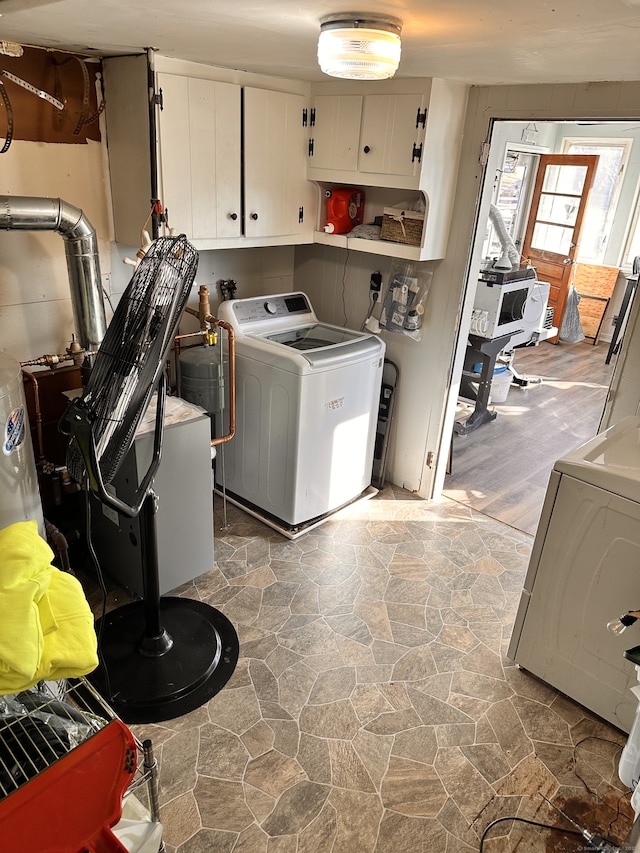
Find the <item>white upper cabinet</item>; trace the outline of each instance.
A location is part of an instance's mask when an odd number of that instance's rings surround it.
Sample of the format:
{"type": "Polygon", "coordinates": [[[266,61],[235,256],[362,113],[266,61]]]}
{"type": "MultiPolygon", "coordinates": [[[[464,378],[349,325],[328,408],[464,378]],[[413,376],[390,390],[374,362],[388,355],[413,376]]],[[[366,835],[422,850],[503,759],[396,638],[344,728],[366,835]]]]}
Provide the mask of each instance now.
{"type": "Polygon", "coordinates": [[[304,96],[249,87],[244,87],[244,173],[245,233],[248,238],[295,235],[307,232],[311,243],[315,222],[315,190],[306,179],[306,152],[307,130],[303,123],[303,113],[306,106],[304,96]]]}
{"type": "Polygon", "coordinates": [[[267,77],[153,55],[105,58],[104,62],[107,135],[116,242],[139,246],[142,227],[147,227],[153,199],[159,199],[167,211],[169,225],[192,240],[198,249],[231,248],[321,242],[371,253],[421,260],[444,258],[453,204],[468,89],[466,85],[440,79],[395,79],[375,82],[331,81],[313,84],[267,77]],[[407,206],[419,198],[425,215],[420,246],[324,233],[326,194],[334,184],[360,187],[365,195],[365,223],[382,216],[385,206],[407,206]]]}
{"type": "Polygon", "coordinates": [[[314,98],[310,121],[309,164],[309,171],[318,170],[344,170],[358,172],[358,156],[360,145],[360,131],[363,97],[359,95],[319,95],[314,98]]]}
{"type": "Polygon", "coordinates": [[[198,249],[233,248],[312,242],[317,214],[317,188],[306,176],[307,131],[303,118],[308,99],[302,92],[309,85],[273,80],[274,90],[267,88],[271,79],[155,56],[156,74],[149,74],[146,55],[131,57],[115,57],[105,60],[105,92],[107,104],[107,143],[109,153],[116,241],[138,246],[142,227],[147,222],[153,197],[161,200],[170,227],[190,238],[198,249]],[[155,97],[150,105],[150,91],[155,97]]]}
{"type": "Polygon", "coordinates": [[[385,206],[403,205],[421,197],[425,216],[421,245],[416,247],[359,240],[348,235],[326,235],[321,232],[324,216],[320,208],[316,240],[359,250],[420,260],[443,258],[445,254],[453,203],[469,87],[459,83],[438,79],[399,79],[371,83],[348,81],[323,82],[312,86],[312,108],[309,132],[307,177],[323,185],[340,184],[362,188],[365,193],[365,222],[382,215],[385,206]]]}
{"type": "Polygon", "coordinates": [[[384,95],[367,95],[363,101],[363,110],[360,135],[360,145],[358,161],[359,172],[381,174],[392,176],[410,176],[414,177],[420,173],[426,118],[426,111],[423,106],[425,96],[417,94],[388,94],[384,95]]]}
{"type": "Polygon", "coordinates": [[[326,170],[376,175],[383,178],[384,182],[393,185],[393,176],[415,176],[419,174],[426,115],[423,105],[424,95],[418,94],[321,95],[314,98],[309,159],[310,172],[326,170]]]}
{"type": "Polygon", "coordinates": [[[193,239],[240,237],[242,225],[241,212],[241,89],[233,84],[161,73],[157,79],[162,106],[158,115],[158,141],[160,181],[160,197],[164,200],[170,226],[193,239]]]}

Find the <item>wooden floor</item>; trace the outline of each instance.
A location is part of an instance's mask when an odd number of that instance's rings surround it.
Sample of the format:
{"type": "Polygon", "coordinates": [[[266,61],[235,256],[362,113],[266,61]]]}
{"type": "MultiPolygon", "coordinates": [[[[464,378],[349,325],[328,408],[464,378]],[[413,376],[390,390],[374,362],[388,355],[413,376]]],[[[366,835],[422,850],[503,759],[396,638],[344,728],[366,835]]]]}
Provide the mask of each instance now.
{"type": "MultiPolygon", "coordinates": [[[[516,350],[513,366],[520,375],[544,378],[542,383],[524,389],[511,385],[506,402],[489,406],[497,412],[497,418],[465,436],[454,435],[450,474],[445,477],[444,495],[527,533],[535,534],[551,469],[556,460],[594,436],[597,432],[615,361],[605,365],[608,344],[601,342],[595,347],[590,340],[577,344],[551,344],[544,342],[538,346],[516,350]]],[[[466,413],[462,412],[457,419],[464,419],[466,413]]]]}

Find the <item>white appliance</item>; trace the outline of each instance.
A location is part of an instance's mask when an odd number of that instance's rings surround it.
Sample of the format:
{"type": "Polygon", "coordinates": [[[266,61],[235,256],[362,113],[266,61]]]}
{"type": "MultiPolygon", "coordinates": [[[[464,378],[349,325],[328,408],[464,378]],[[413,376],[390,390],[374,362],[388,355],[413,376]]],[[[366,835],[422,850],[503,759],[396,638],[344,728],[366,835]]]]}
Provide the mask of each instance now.
{"type": "Polygon", "coordinates": [[[506,349],[510,350],[520,346],[534,345],[558,334],[558,328],[553,326],[554,309],[548,306],[550,287],[550,283],[534,280],[531,284],[529,295],[524,308],[521,326],[522,331],[514,334],[509,341],[506,349]]]}
{"type": "MultiPolygon", "coordinates": [[[[202,409],[178,397],[167,397],[166,402],[161,462],[156,475],[153,489],[158,498],[157,519],[157,539],[160,595],[165,594],[211,569],[214,564],[214,537],[211,468],[210,419],[202,409]]],[[[116,580],[135,593],[144,596],[141,538],[143,534],[141,517],[129,518],[92,497],[92,532],[95,549],[103,568],[116,580]]],[[[154,398],[139,426],[132,446],[108,489],[126,503],[133,502],[136,490],[148,468],[153,454],[153,430],[155,423],[155,402],[154,398]]]]}
{"type": "Polygon", "coordinates": [[[623,657],[626,648],[640,644],[640,636],[633,637],[634,627],[618,637],[607,630],[607,623],[621,614],[640,607],[640,417],[629,416],[555,463],[550,479],[507,655],[521,666],[619,728],[629,732],[638,702],[631,690],[637,680],[634,665],[623,657]]]}
{"type": "Polygon", "coordinates": [[[370,486],[385,346],[379,337],[319,322],[306,295],[298,292],[221,302],[217,317],[231,324],[236,335],[236,404],[237,430],[234,439],[224,446],[224,464],[216,465],[216,481],[231,496],[292,528],[320,517],[352,501],[370,486]]]}
{"type": "MultiPolygon", "coordinates": [[[[533,277],[503,282],[490,281],[482,279],[478,280],[471,320],[470,332],[481,337],[492,339],[511,333],[523,331],[528,320],[526,313],[530,295],[536,281],[533,277]]],[[[533,305],[532,310],[537,313],[533,305]]]]}

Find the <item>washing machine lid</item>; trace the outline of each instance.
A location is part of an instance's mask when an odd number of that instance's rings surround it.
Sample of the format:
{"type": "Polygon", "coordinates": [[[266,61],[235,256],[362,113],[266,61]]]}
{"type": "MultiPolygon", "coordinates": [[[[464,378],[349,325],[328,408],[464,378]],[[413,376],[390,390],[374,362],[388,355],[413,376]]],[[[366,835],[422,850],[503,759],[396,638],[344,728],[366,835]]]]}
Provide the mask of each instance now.
{"type": "Polygon", "coordinates": [[[236,352],[243,357],[257,360],[299,375],[349,364],[368,358],[382,357],[385,349],[384,342],[370,333],[357,331],[319,322],[306,295],[301,292],[288,293],[232,300],[220,303],[217,316],[231,325],[236,335],[236,352]]]}
{"type": "Polygon", "coordinates": [[[604,490],[636,502],[640,502],[640,417],[629,416],[622,419],[616,424],[556,462],[554,466],[555,470],[592,484],[604,490]]]}
{"type": "Polygon", "coordinates": [[[384,344],[380,339],[372,335],[321,323],[315,323],[268,334],[258,335],[247,335],[240,345],[244,355],[252,349],[254,357],[292,372],[302,374],[315,371],[331,369],[337,366],[350,364],[368,358],[381,356],[384,351],[384,344]]]}

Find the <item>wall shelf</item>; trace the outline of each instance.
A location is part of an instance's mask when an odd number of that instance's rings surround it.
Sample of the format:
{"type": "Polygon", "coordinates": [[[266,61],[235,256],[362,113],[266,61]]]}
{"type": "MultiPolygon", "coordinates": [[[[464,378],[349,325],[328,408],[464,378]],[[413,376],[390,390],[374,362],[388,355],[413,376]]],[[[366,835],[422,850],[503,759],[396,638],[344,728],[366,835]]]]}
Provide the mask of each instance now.
{"type": "Polygon", "coordinates": [[[414,261],[421,261],[421,247],[407,245],[384,240],[373,240],[354,238],[350,238],[348,234],[337,235],[329,234],[323,231],[315,231],[314,236],[314,243],[348,249],[352,251],[365,252],[372,254],[381,255],[414,261]]]}

